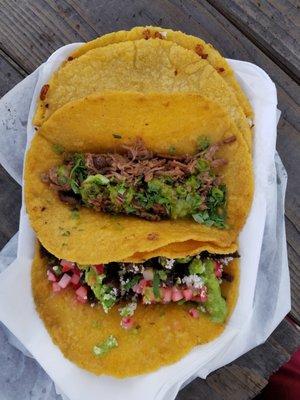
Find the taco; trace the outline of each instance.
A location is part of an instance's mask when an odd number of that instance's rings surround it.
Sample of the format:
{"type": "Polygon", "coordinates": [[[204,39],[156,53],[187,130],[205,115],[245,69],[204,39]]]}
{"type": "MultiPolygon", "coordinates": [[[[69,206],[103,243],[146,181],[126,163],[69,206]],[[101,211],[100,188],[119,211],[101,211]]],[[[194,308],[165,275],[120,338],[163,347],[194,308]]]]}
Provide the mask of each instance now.
{"type": "Polygon", "coordinates": [[[169,41],[149,39],[118,43],[94,49],[69,63],[55,73],[47,84],[42,87],[34,121],[35,125],[40,126],[57,110],[69,102],[98,92],[111,91],[134,91],[144,93],[156,92],[165,93],[176,93],[180,92],[200,94],[222,106],[233,120],[247,142],[249,150],[251,149],[252,135],[248,122],[234,94],[220,75],[206,60],[201,58],[195,53],[169,41]]]}
{"type": "Polygon", "coordinates": [[[110,375],[120,378],[151,372],[161,367],[175,362],[184,356],[195,346],[209,342],[221,334],[237,300],[239,281],[238,254],[223,255],[204,252],[195,256],[187,256],[183,258],[172,258],[158,257],[135,263],[123,262],[92,265],[83,265],[65,260],[58,259],[42,248],[37,249],[32,269],[32,291],[37,310],[55,344],[59,347],[65,357],[79,366],[97,375],[110,375]]]}
{"type": "Polygon", "coordinates": [[[68,62],[72,61],[93,49],[106,46],[111,44],[142,39],[148,40],[151,39],[165,40],[173,42],[185,48],[194,51],[200,58],[207,60],[226,82],[233,91],[244,112],[245,116],[249,118],[252,116],[252,108],[247,98],[236,79],[233,71],[227,61],[212,45],[207,43],[201,39],[192,35],[188,35],[182,32],[164,28],[151,26],[147,26],[145,27],[135,27],[128,31],[120,31],[109,33],[84,44],[74,51],[68,58],[68,62]]]}
{"type": "Polygon", "coordinates": [[[226,248],[236,241],[237,236],[245,221],[252,201],[253,185],[251,158],[241,134],[223,109],[197,95],[173,94],[159,94],[145,95],[130,93],[108,93],[92,96],[66,104],[45,122],[33,140],[25,163],[25,200],[31,223],[41,243],[52,253],[58,257],[77,261],[83,264],[124,260],[137,253],[147,253],[176,242],[192,243],[194,251],[201,248],[204,243],[217,247],[226,248]],[[142,161],[137,154],[139,149],[127,145],[138,137],[143,139],[142,161]],[[117,159],[117,165],[100,165],[103,160],[117,159]],[[159,175],[158,162],[163,163],[165,175],[159,175]],[[124,143],[128,154],[135,155],[135,159],[125,156],[124,143]],[[186,174],[179,170],[180,165],[189,169],[186,174]],[[146,176],[140,168],[142,163],[147,172],[146,176]],[[176,173],[173,177],[167,176],[167,171],[176,173]],[[137,175],[129,172],[138,169],[137,175]],[[173,170],[168,163],[173,160],[173,170]],[[218,157],[210,157],[216,153],[218,157]],[[84,242],[83,247],[77,245],[84,242]]]}

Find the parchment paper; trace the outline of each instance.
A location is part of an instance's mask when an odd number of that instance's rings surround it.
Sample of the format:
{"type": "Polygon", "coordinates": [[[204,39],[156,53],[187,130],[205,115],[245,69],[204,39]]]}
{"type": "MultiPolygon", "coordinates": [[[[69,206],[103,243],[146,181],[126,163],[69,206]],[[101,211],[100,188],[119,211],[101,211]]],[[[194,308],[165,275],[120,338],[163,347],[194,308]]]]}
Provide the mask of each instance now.
{"type": "MultiPolygon", "coordinates": [[[[230,60],[231,64],[239,78],[253,106],[255,113],[254,165],[255,175],[255,193],[253,205],[247,223],[240,236],[241,270],[240,296],[235,310],[224,333],[213,342],[196,348],[179,362],[154,373],[128,379],[120,380],[109,377],[96,377],[78,368],[63,357],[58,348],[54,346],[35,310],[31,294],[30,277],[34,235],[31,229],[23,205],[21,213],[17,258],[9,267],[5,268],[16,254],[16,237],[12,240],[0,255],[0,268],[5,270],[0,276],[0,319],[25,346],[70,400],[99,399],[99,392],[103,398],[114,400],[125,399],[165,400],[174,399],[180,388],[196,376],[204,378],[212,371],[226,364],[257,345],[265,341],[270,334],[290,309],[290,294],[283,213],[283,209],[286,180],[286,174],[278,156],[275,163],[275,152],[277,117],[276,112],[277,100],[275,86],[265,72],[253,64],[230,60]]],[[[26,140],[25,124],[28,117],[27,138],[29,143],[34,131],[30,123],[35,105],[35,99],[51,73],[77,44],[63,47],[54,53],[47,62],[8,93],[0,102],[0,109],[2,122],[0,133],[0,161],[17,182],[21,181],[21,168],[26,140]]],[[[51,384],[47,380],[48,394],[53,395],[51,384]]],[[[21,346],[11,336],[9,341],[16,346],[21,346]]],[[[23,390],[22,399],[27,400],[26,396],[23,390]]]]}

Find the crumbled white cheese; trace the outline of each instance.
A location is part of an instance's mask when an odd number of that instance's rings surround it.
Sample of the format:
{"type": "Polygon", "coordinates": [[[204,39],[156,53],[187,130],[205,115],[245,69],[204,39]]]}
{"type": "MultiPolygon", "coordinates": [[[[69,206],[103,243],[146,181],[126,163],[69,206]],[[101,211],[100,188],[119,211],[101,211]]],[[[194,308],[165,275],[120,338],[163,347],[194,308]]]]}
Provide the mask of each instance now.
{"type": "Polygon", "coordinates": [[[187,287],[192,288],[198,289],[202,288],[204,284],[203,280],[199,275],[193,274],[194,275],[185,276],[182,280],[183,283],[186,284],[187,287]]]}
{"type": "Polygon", "coordinates": [[[165,31],[160,31],[159,33],[165,38],[167,38],[167,32],[165,31]]]}
{"type": "Polygon", "coordinates": [[[226,257],[219,259],[219,262],[224,265],[227,266],[232,260],[233,262],[233,257],[227,256],[229,257],[226,257]]]}
{"type": "Polygon", "coordinates": [[[174,265],[175,261],[175,259],[167,259],[166,261],[165,268],[168,269],[172,269],[174,265]]]}

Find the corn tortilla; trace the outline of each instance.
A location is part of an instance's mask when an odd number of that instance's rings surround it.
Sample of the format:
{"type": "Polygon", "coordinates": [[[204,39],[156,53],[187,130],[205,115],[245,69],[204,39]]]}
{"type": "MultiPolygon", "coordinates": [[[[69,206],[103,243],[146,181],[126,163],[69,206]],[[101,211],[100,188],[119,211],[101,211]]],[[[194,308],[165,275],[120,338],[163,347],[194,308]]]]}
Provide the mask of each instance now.
{"type": "Polygon", "coordinates": [[[236,243],[231,244],[225,248],[221,248],[220,246],[216,246],[212,243],[203,243],[198,241],[192,240],[187,240],[189,241],[171,243],[165,246],[146,253],[138,252],[135,253],[125,261],[130,262],[139,262],[142,260],[147,260],[154,257],[163,256],[169,258],[184,258],[187,254],[191,256],[198,254],[201,252],[206,251],[212,254],[231,254],[236,252],[238,247],[236,243]]]}
{"type": "MultiPolygon", "coordinates": [[[[190,306],[173,304],[145,306],[139,306],[135,313],[135,320],[139,322],[140,329],[126,331],[120,327],[120,317],[117,305],[106,315],[101,307],[93,308],[86,304],[80,304],[76,302],[73,291],[67,289],[63,293],[56,294],[52,292],[51,285],[46,277],[46,259],[41,257],[37,249],[32,268],[32,289],[37,311],[54,343],[58,346],[66,358],[83,368],[97,375],[110,375],[121,378],[152,372],[163,366],[171,364],[179,360],[189,352],[195,346],[209,342],[220,335],[227,324],[215,324],[211,322],[208,316],[203,314],[197,319],[191,318],[187,312],[190,306]],[[110,351],[103,357],[96,357],[92,351],[93,347],[107,339],[108,335],[114,335],[118,342],[118,347],[110,351]]],[[[238,261],[234,261],[225,268],[234,278],[233,282],[222,282],[222,292],[226,299],[230,315],[234,308],[238,294],[239,280],[239,272],[238,261]]]]}
{"type": "Polygon", "coordinates": [[[55,112],[43,125],[33,140],[26,158],[25,169],[25,201],[31,224],[44,247],[57,257],[75,261],[82,264],[96,264],[101,262],[120,261],[133,256],[137,249],[137,243],[139,253],[146,253],[165,246],[171,243],[193,241],[210,244],[224,249],[236,241],[238,234],[245,222],[251,205],[253,192],[253,182],[251,158],[241,134],[222,108],[198,95],[176,94],[152,94],[146,95],[125,92],[94,95],[67,104],[55,112]],[[234,135],[237,141],[221,148],[218,155],[228,160],[228,164],[222,168],[223,181],[227,186],[228,196],[227,209],[229,229],[218,229],[199,224],[191,219],[165,220],[156,222],[142,220],[136,217],[99,213],[83,207],[79,213],[79,218],[73,219],[70,207],[60,201],[56,193],[41,181],[41,174],[62,161],[62,156],[53,152],[53,144],[63,145],[68,151],[90,152],[117,151],[123,143],[135,138],[137,134],[142,137],[147,147],[156,152],[166,153],[171,145],[177,149],[178,154],[195,153],[198,136],[208,136],[212,143],[234,135]],[[122,135],[121,140],[114,137],[116,132],[122,135]]]}
{"type": "Polygon", "coordinates": [[[197,54],[174,43],[169,41],[151,39],[147,40],[139,40],[123,42],[96,48],[67,64],[56,72],[48,83],[48,90],[38,104],[34,122],[38,127],[57,110],[70,101],[82,98],[96,92],[113,91],[135,91],[145,93],[153,92],[172,93],[182,92],[187,93],[197,93],[221,105],[233,119],[247,142],[249,150],[251,148],[252,134],[245,116],[234,94],[225,81],[205,59],[200,58],[197,54]]]}
{"type": "Polygon", "coordinates": [[[115,43],[137,40],[144,38],[154,38],[158,36],[158,39],[170,41],[175,43],[185,48],[196,52],[200,56],[207,60],[222,77],[234,92],[243,110],[246,117],[252,117],[252,108],[245,94],[241,88],[232,70],[227,61],[212,45],[197,37],[183,33],[184,32],[153,26],[140,27],[135,27],[128,31],[123,30],[106,34],[82,45],[70,55],[71,59],[74,59],[79,57],[91,50],[99,47],[103,47],[115,43]]]}

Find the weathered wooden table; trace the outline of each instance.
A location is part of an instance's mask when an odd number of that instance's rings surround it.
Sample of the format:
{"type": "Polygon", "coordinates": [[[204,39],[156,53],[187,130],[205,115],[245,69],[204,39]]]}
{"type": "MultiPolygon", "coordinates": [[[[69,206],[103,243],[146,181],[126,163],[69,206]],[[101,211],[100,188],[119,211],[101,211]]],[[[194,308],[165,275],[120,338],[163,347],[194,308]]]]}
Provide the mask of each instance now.
{"type": "MultiPolygon", "coordinates": [[[[182,30],[200,37],[211,43],[227,57],[250,61],[262,67],[271,77],[277,86],[280,110],[282,114],[278,129],[277,149],[287,170],[289,177],[286,202],[286,217],[287,239],[292,288],[292,310],[289,317],[282,322],[266,343],[251,351],[231,364],[210,375],[206,381],[196,380],[179,393],[178,399],[227,399],[236,400],[251,399],[262,390],[271,374],[287,361],[300,344],[299,324],[300,320],[300,259],[299,255],[300,245],[299,227],[300,223],[299,207],[300,195],[300,143],[299,120],[299,92],[298,88],[299,78],[300,56],[299,3],[295,0],[247,0],[210,0],[206,1],[186,0],[80,0],[0,0],[0,95],[4,94],[38,66],[55,50],[64,44],[80,41],[86,41],[113,30],[126,29],[136,25],[158,25],[182,30]]],[[[0,247],[2,247],[18,229],[19,212],[21,201],[21,189],[1,167],[0,172],[0,247]]]]}

